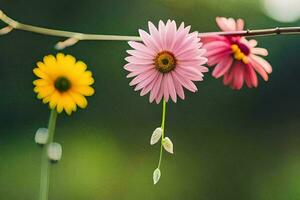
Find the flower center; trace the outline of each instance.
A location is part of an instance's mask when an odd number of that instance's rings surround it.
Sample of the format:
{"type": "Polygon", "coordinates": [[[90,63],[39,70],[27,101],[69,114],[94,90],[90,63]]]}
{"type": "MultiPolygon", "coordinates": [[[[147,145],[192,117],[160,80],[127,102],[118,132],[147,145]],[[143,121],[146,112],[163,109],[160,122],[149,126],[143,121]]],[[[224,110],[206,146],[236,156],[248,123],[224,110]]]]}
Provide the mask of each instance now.
{"type": "Polygon", "coordinates": [[[231,47],[232,52],[235,59],[241,61],[245,64],[248,64],[249,63],[248,56],[250,54],[250,50],[245,44],[241,43],[235,43],[237,44],[232,44],[231,47]]]}
{"type": "Polygon", "coordinates": [[[55,81],[54,85],[57,90],[61,92],[64,92],[70,89],[71,87],[71,83],[67,78],[62,76],[63,77],[58,77],[55,81]]]}
{"type": "Polygon", "coordinates": [[[155,59],[155,66],[157,70],[163,73],[166,73],[172,71],[176,66],[176,60],[174,56],[171,52],[165,51],[159,52],[155,59]]]}

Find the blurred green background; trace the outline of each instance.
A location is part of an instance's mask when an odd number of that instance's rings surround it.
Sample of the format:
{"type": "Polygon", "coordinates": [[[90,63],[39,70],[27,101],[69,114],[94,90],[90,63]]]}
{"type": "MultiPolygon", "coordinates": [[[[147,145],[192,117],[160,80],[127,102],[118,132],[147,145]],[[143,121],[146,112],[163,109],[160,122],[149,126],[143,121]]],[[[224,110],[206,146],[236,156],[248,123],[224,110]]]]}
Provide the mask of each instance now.
{"type": "MultiPolygon", "coordinates": [[[[161,124],[161,105],[149,104],[148,97],[141,97],[128,86],[129,81],[123,68],[126,51],[129,47],[126,42],[110,41],[91,41],[81,42],[63,51],[85,61],[94,74],[96,95],[88,99],[90,104],[86,110],[80,110],[70,117],[63,114],[59,115],[55,140],[63,145],[63,157],[60,163],[53,166],[51,171],[50,200],[130,200],[151,199],[194,200],[300,200],[300,95],[299,36],[275,36],[257,38],[260,46],[267,48],[270,54],[267,59],[272,65],[274,70],[267,83],[261,80],[258,89],[232,90],[207,74],[204,82],[197,84],[199,91],[195,95],[188,92],[186,100],[168,104],[166,135],[172,139],[175,146],[175,155],[164,154],[161,179],[158,185],[152,186],[152,173],[158,164],[159,146],[150,147],[149,142],[152,131],[161,124]]],[[[137,35],[138,28],[147,29],[147,20],[157,23],[159,19],[175,19],[178,23],[184,21],[200,32],[217,30],[214,20],[216,16],[241,17],[245,19],[247,28],[264,28],[280,26],[300,26],[300,20],[285,24],[275,21],[263,13],[262,3],[257,0],[142,0],[80,1],[54,0],[50,1],[32,0],[22,1],[0,0],[0,8],[13,18],[22,22],[52,28],[93,33],[133,35],[137,35]]],[[[49,114],[48,108],[35,98],[32,82],[35,78],[32,71],[36,64],[45,54],[57,53],[52,47],[63,38],[51,37],[20,31],[15,31],[0,38],[1,55],[0,60],[0,87],[1,93],[0,118],[0,199],[11,200],[33,200],[38,198],[40,168],[41,148],[34,143],[34,135],[36,130],[47,125],[49,114]]]]}

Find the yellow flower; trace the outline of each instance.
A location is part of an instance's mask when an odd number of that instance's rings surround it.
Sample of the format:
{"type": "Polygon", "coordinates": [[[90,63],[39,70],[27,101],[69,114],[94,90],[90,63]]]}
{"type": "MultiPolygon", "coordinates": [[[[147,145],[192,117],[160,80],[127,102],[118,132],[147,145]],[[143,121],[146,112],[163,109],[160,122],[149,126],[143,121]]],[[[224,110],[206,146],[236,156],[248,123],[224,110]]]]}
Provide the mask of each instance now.
{"type": "Polygon", "coordinates": [[[85,96],[90,96],[94,94],[94,90],[91,86],[94,82],[91,72],[86,70],[87,68],[86,64],[81,61],[77,61],[73,56],[69,55],[65,55],[59,52],[56,56],[50,55],[44,57],[43,62],[38,62],[37,67],[33,71],[35,75],[40,78],[32,82],[35,86],[34,90],[37,94],[37,97],[43,101],[43,103],[49,103],[49,107],[52,109],[56,109],[59,114],[64,110],[69,115],[74,111],[76,111],[77,107],[84,108],[88,105],[85,96]]]}

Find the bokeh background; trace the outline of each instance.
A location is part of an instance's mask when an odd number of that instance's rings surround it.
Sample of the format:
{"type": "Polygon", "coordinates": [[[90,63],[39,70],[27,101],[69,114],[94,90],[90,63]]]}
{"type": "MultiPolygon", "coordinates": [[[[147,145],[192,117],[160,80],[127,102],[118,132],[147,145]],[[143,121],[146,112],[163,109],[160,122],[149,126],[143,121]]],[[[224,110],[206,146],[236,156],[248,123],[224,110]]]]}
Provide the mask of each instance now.
{"type": "MultiPolygon", "coordinates": [[[[96,95],[90,98],[88,108],[77,112],[70,117],[63,114],[59,115],[55,140],[63,145],[63,159],[51,168],[50,200],[138,200],[142,199],[205,200],[300,200],[300,92],[300,69],[299,62],[300,40],[299,36],[274,36],[257,38],[260,46],[267,48],[270,54],[267,59],[272,65],[274,69],[268,82],[260,81],[259,87],[255,89],[244,88],[239,92],[223,86],[221,80],[217,80],[207,74],[204,82],[197,84],[199,91],[195,94],[187,92],[187,100],[168,104],[166,135],[172,139],[175,146],[175,155],[164,154],[162,165],[162,176],[158,185],[152,186],[152,172],[156,168],[159,154],[159,145],[152,147],[148,143],[153,130],[161,124],[161,105],[149,104],[148,97],[141,97],[128,86],[129,81],[123,68],[126,51],[129,47],[126,42],[112,41],[84,41],[62,51],[85,61],[90,70],[94,71],[96,95]]],[[[103,1],[32,0],[22,1],[0,0],[0,8],[13,18],[25,23],[59,29],[106,34],[136,35],[139,28],[147,29],[147,20],[157,23],[159,19],[175,19],[178,23],[184,21],[200,32],[217,30],[214,20],[216,16],[239,17],[246,19],[247,28],[255,29],[282,26],[299,26],[299,0],[260,0],[117,0],[103,1]]],[[[21,31],[14,31],[0,38],[1,55],[0,61],[0,199],[13,200],[32,200],[38,198],[41,152],[41,148],[34,143],[34,135],[36,130],[47,125],[49,114],[48,108],[35,98],[32,82],[34,78],[32,71],[37,61],[41,60],[44,55],[58,52],[52,47],[63,38],[45,36],[21,31]]]]}

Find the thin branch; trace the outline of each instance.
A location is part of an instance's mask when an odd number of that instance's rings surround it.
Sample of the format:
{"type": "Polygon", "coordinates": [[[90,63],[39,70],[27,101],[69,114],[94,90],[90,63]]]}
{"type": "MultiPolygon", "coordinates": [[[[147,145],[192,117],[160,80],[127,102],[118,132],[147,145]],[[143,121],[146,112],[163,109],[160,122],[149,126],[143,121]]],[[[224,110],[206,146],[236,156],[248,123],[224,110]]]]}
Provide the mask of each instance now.
{"type": "Polygon", "coordinates": [[[77,32],[72,32],[59,30],[51,29],[35,26],[24,24],[16,21],[12,19],[6,15],[0,10],[0,20],[1,20],[8,25],[14,29],[16,29],[45,35],[56,36],[61,37],[74,38],[78,40],[109,40],[130,41],[141,41],[141,37],[131,36],[111,35],[86,34],[77,32]]]}
{"type": "MultiPolygon", "coordinates": [[[[0,19],[10,27],[16,29],[36,33],[46,35],[62,37],[71,38],[78,41],[81,40],[107,40],[130,41],[141,41],[141,38],[137,36],[110,35],[92,34],[88,34],[76,32],[72,32],[52,29],[29,25],[18,22],[12,19],[6,15],[0,10],[0,19]]],[[[253,30],[249,30],[230,32],[213,32],[199,33],[199,37],[205,37],[218,35],[223,36],[248,36],[246,37],[261,36],[279,35],[288,34],[300,34],[300,27],[286,27],[280,28],[279,26],[275,28],[267,29],[253,30]]]]}
{"type": "Polygon", "coordinates": [[[285,35],[300,34],[300,27],[275,27],[277,28],[264,29],[254,30],[246,29],[248,30],[229,32],[215,32],[199,33],[199,37],[205,37],[218,35],[221,36],[241,36],[252,37],[261,36],[280,35],[285,35]]]}

